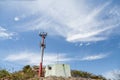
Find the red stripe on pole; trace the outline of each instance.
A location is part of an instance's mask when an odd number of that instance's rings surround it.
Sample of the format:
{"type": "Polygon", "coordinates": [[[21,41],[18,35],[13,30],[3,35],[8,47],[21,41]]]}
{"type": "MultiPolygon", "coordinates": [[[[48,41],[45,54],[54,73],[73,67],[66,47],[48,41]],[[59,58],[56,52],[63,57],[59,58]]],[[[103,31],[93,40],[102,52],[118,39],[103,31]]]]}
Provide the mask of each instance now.
{"type": "Polygon", "coordinates": [[[41,77],[42,77],[42,61],[40,64],[38,76],[41,77]]]}

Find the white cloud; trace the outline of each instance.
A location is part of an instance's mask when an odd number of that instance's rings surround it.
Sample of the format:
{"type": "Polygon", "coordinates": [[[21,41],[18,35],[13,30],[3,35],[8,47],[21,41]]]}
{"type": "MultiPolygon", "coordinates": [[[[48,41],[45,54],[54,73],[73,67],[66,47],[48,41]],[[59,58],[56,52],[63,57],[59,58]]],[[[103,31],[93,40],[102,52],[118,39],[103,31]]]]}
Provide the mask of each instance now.
{"type": "MultiPolygon", "coordinates": [[[[82,0],[78,1],[74,0],[58,0],[60,1],[52,0],[48,0],[50,1],[44,0],[36,0],[38,1],[28,2],[20,2],[17,6],[17,8],[23,9],[25,10],[25,15],[21,20],[27,19],[27,18],[29,19],[28,22],[25,22],[24,25],[20,25],[17,27],[22,28],[24,28],[20,30],[23,30],[27,31],[32,30],[39,30],[48,32],[49,35],[56,35],[64,37],[67,41],[72,42],[89,42],[106,40],[107,39],[112,35],[119,31],[114,31],[114,29],[120,30],[119,29],[118,24],[119,26],[120,19],[119,12],[120,14],[119,8],[114,8],[114,6],[109,9],[110,6],[112,6],[112,2],[110,1],[105,1],[104,3],[96,5],[93,4],[95,3],[89,3],[86,1],[82,0]],[[30,21],[30,16],[36,16],[37,13],[37,17],[38,18],[31,18],[31,20],[30,21]],[[104,18],[104,17],[108,17],[109,18],[104,18]],[[38,16],[38,13],[39,14],[41,15],[38,16]],[[92,7],[93,5],[95,7],[92,7]],[[91,4],[92,6],[90,6],[91,4]]],[[[24,13],[21,13],[21,16],[19,16],[15,19],[16,21],[20,19],[18,17],[24,16],[23,15],[24,13]]],[[[18,1],[14,2],[13,0],[13,2],[7,6],[13,6],[12,4],[18,3],[16,2],[18,1]]],[[[10,7],[11,9],[15,10],[14,7],[10,7]]]]}
{"type": "MultiPolygon", "coordinates": [[[[38,65],[40,61],[40,57],[41,55],[37,53],[33,53],[25,51],[26,52],[21,52],[17,54],[12,54],[7,56],[4,60],[7,61],[16,62],[14,61],[19,61],[23,62],[27,64],[37,64],[38,65]]],[[[59,57],[57,54],[53,53],[46,53],[44,56],[44,64],[43,62],[44,65],[56,63],[58,60],[59,62],[66,61],[70,61],[71,59],[66,57],[66,55],[64,54],[59,54],[59,57]]]]}
{"type": "MultiPolygon", "coordinates": [[[[43,10],[39,9],[40,13],[41,11],[45,14],[43,16],[39,16],[41,17],[37,20],[36,20],[31,24],[27,23],[32,26],[26,29],[31,30],[37,30],[42,29],[46,31],[50,34],[52,34],[57,33],[55,34],[63,37],[66,38],[67,41],[71,42],[75,42],[84,41],[84,42],[97,41],[106,40],[113,31],[110,31],[115,28],[116,28],[117,20],[119,19],[117,15],[115,17],[117,18],[115,19],[112,18],[104,20],[99,20],[101,13],[103,16],[102,12],[105,12],[107,6],[108,7],[110,4],[110,2],[108,2],[102,5],[92,9],[90,7],[91,11],[89,13],[86,8],[83,8],[86,6],[80,6],[78,11],[75,5],[74,6],[74,1],[57,1],[51,0],[53,1],[49,2],[49,5],[42,4],[41,8],[43,7],[47,7],[43,10]],[[103,34],[104,32],[104,36],[103,34]]],[[[84,4],[86,5],[87,3],[82,2],[82,4],[84,4]]],[[[106,14],[105,16],[107,16],[106,14]]]]}
{"type": "Polygon", "coordinates": [[[14,19],[15,21],[19,21],[21,19],[19,17],[15,17],[14,19]]]}
{"type": "Polygon", "coordinates": [[[92,43],[86,43],[86,46],[88,46],[92,43]]]}
{"type": "Polygon", "coordinates": [[[102,75],[108,79],[115,80],[119,80],[120,78],[120,70],[118,69],[114,69],[116,70],[112,70],[105,73],[102,75]]]}
{"type": "MultiPolygon", "coordinates": [[[[107,55],[103,54],[105,55],[101,54],[97,55],[93,55],[80,58],[82,59],[75,57],[68,57],[68,55],[63,53],[59,54],[59,55],[55,53],[45,53],[44,56],[44,60],[43,58],[44,62],[43,65],[44,63],[44,65],[57,63],[58,62],[62,62],[77,61],[89,61],[101,59],[107,57],[107,55]]],[[[4,58],[6,59],[3,60],[13,62],[19,62],[23,64],[25,63],[26,64],[33,64],[31,65],[35,64],[36,65],[37,64],[38,65],[40,61],[41,55],[42,54],[32,52],[24,51],[25,52],[14,53],[16,54],[11,54],[4,58]]]]}
{"type": "Polygon", "coordinates": [[[83,46],[83,43],[81,43],[80,42],[79,47],[83,46]]]}
{"type": "Polygon", "coordinates": [[[84,46],[88,46],[92,43],[88,42],[89,43],[80,42],[82,43],[75,43],[75,46],[81,47],[84,46]]]}
{"type": "Polygon", "coordinates": [[[10,32],[6,29],[0,26],[0,39],[12,39],[12,37],[17,33],[10,32]]]}
{"type": "Polygon", "coordinates": [[[84,57],[80,60],[84,61],[89,61],[102,59],[107,57],[109,55],[105,54],[99,54],[95,55],[92,55],[84,57]]]}

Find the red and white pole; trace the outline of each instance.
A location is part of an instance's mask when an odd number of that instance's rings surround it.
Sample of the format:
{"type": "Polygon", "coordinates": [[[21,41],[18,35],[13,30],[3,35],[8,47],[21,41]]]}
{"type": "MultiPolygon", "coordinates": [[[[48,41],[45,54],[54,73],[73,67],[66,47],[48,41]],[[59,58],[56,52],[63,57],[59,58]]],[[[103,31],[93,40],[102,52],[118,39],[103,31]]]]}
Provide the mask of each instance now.
{"type": "Polygon", "coordinates": [[[41,51],[41,59],[39,68],[38,77],[43,77],[43,70],[42,72],[43,65],[43,61],[44,49],[46,47],[45,42],[45,38],[47,35],[47,33],[43,33],[45,32],[41,33],[38,35],[42,37],[41,45],[40,43],[41,51]]]}

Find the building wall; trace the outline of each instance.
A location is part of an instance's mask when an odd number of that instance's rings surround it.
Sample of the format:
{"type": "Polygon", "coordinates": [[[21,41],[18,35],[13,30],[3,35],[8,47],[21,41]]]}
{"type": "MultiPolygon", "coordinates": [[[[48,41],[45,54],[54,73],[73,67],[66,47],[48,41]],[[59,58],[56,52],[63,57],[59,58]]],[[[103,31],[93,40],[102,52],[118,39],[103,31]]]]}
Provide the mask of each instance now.
{"type": "Polygon", "coordinates": [[[65,77],[71,77],[71,73],[70,66],[66,64],[56,64],[54,65],[50,65],[46,66],[45,71],[45,77],[51,76],[55,76],[60,77],[60,76],[65,77]]]}

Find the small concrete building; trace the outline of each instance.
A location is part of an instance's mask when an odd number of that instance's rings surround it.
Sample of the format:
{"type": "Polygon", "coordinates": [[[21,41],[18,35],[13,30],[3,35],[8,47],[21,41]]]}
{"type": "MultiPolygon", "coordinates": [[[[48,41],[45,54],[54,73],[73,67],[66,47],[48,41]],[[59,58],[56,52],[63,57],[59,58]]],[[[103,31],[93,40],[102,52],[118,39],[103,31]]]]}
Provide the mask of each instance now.
{"type": "Polygon", "coordinates": [[[55,65],[50,65],[46,66],[45,71],[45,77],[53,76],[60,77],[67,77],[65,78],[70,77],[71,77],[71,73],[70,66],[66,64],[53,64],[55,65]]]}

